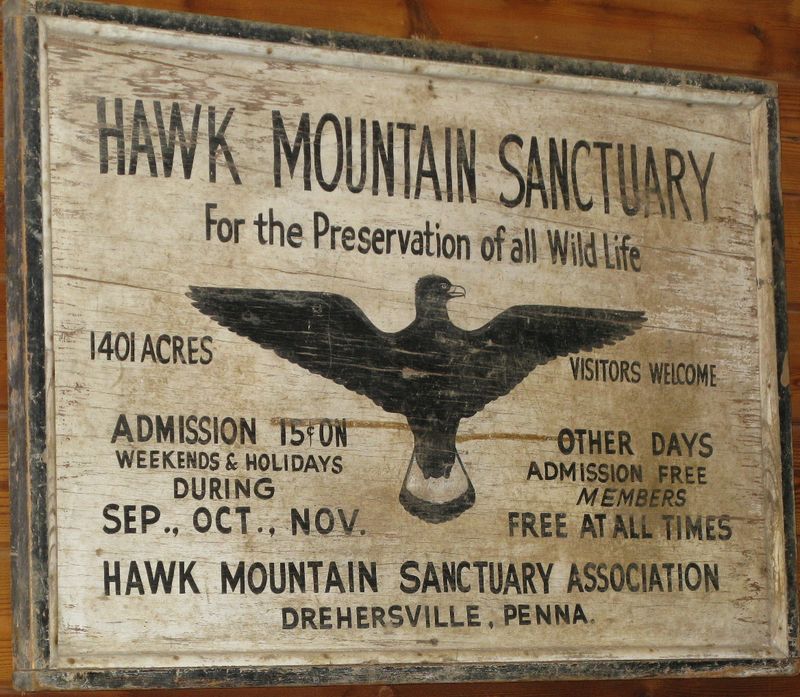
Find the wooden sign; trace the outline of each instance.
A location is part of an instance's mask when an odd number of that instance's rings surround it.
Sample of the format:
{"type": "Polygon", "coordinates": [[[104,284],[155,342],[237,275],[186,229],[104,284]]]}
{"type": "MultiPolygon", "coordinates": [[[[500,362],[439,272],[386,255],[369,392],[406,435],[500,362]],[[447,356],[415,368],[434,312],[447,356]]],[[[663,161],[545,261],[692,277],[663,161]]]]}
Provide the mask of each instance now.
{"type": "Polygon", "coordinates": [[[239,685],[792,672],[798,651],[784,279],[774,87],[743,79],[358,37],[69,2],[16,3],[6,6],[6,110],[16,682],[20,688],[239,685]]]}

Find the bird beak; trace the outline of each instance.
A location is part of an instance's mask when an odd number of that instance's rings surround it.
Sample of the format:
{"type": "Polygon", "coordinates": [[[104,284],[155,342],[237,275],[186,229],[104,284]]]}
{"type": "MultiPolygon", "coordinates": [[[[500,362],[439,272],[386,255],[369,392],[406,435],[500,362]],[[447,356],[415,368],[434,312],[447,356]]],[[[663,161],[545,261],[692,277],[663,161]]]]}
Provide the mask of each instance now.
{"type": "Polygon", "coordinates": [[[449,289],[448,294],[448,298],[465,297],[466,291],[464,287],[455,285],[449,289]]]}

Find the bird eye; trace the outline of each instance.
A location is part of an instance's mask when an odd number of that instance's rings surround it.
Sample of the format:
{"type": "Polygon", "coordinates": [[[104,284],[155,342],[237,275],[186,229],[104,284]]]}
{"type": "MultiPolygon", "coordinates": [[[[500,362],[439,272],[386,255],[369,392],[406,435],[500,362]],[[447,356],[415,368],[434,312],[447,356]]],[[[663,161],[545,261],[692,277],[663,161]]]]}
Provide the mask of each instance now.
{"type": "Polygon", "coordinates": [[[446,289],[448,288],[448,284],[446,283],[441,283],[439,288],[446,289]]]}

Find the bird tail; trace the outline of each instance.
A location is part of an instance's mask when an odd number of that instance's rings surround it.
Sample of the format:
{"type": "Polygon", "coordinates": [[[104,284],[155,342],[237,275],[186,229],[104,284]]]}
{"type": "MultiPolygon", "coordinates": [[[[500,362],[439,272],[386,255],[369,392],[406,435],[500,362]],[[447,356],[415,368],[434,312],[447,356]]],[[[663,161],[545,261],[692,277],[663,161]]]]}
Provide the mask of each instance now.
{"type": "Polygon", "coordinates": [[[416,447],[412,454],[399,497],[400,502],[409,513],[428,523],[441,523],[455,518],[472,506],[475,501],[475,490],[457,450],[456,459],[459,467],[453,467],[448,477],[425,477],[422,469],[417,461],[416,447]]]}

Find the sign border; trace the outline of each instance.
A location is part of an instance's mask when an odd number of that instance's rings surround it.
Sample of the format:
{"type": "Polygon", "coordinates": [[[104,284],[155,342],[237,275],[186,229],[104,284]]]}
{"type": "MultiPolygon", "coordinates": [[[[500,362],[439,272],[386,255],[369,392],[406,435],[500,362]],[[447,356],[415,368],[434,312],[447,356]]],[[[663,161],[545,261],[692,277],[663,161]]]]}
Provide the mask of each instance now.
{"type": "Polygon", "coordinates": [[[233,19],[90,3],[73,0],[7,0],[4,9],[6,225],[9,363],[9,454],[12,538],[12,577],[14,686],[19,690],[92,688],[96,689],[212,687],[391,682],[425,682],[674,677],[705,675],[709,676],[788,675],[798,670],[798,618],[796,553],[783,224],[781,195],[777,92],[774,83],[749,78],[529,54],[415,40],[393,39],[265,24],[233,19]],[[786,659],[547,661],[511,663],[403,664],[320,666],[152,668],[87,670],[50,668],[49,606],[51,598],[48,584],[50,519],[47,462],[46,326],[45,321],[39,60],[39,17],[48,15],[184,32],[336,49],[445,62],[669,86],[686,86],[763,96],[767,105],[770,219],[772,238],[778,388],[787,590],[789,654],[786,659]]]}

